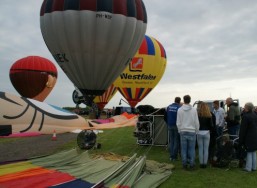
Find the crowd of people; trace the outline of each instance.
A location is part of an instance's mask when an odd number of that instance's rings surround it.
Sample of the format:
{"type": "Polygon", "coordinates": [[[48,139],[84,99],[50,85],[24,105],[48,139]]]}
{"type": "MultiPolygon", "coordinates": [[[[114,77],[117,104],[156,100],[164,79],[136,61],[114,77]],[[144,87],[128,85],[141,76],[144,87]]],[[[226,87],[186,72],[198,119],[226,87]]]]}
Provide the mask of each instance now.
{"type": "Polygon", "coordinates": [[[191,100],[190,95],[184,95],[182,104],[180,97],[175,97],[174,103],[170,104],[166,109],[164,117],[168,127],[169,143],[169,150],[170,160],[173,161],[178,160],[180,155],[183,169],[188,170],[194,170],[196,167],[196,147],[198,150],[199,168],[206,168],[209,164],[211,165],[216,161],[218,157],[227,152],[227,143],[233,139],[236,139],[238,144],[236,148],[240,148],[240,151],[245,151],[245,156],[243,156],[245,163],[243,166],[242,170],[249,172],[256,171],[257,130],[257,110],[251,102],[246,103],[242,112],[240,112],[238,104],[229,96],[226,100],[226,104],[228,108],[227,113],[220,105],[220,101],[218,100],[213,101],[213,112],[206,102],[199,102],[196,109],[190,104],[191,100]],[[224,135],[226,130],[227,130],[226,136],[224,135]]]}

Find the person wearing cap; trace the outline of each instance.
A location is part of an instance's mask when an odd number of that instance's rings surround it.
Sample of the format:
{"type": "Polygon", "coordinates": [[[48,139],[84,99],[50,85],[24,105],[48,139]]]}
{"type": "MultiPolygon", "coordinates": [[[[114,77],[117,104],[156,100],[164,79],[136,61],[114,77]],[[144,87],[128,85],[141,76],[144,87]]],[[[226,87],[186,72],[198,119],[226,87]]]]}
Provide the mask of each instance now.
{"type": "Polygon", "coordinates": [[[227,123],[228,134],[234,136],[238,136],[240,125],[240,123],[241,117],[238,105],[238,103],[233,102],[233,99],[229,97],[229,98],[226,99],[226,103],[229,109],[228,110],[227,115],[225,119],[227,123]]]}

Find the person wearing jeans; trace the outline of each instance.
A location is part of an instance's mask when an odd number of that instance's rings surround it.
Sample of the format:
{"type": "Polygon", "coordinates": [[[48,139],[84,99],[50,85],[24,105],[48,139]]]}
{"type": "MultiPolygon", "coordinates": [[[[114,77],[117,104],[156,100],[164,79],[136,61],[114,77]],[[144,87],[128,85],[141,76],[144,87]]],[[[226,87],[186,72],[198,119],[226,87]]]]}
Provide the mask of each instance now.
{"type": "Polygon", "coordinates": [[[174,127],[168,128],[169,134],[169,143],[170,159],[172,161],[174,161],[178,159],[178,153],[180,144],[179,142],[180,140],[178,130],[176,126],[174,127]]]}
{"type": "MultiPolygon", "coordinates": [[[[197,138],[198,148],[199,154],[199,158],[200,168],[205,168],[207,167],[209,152],[208,154],[209,147],[210,137],[210,133],[208,132],[204,133],[206,134],[202,134],[198,133],[197,138]]],[[[199,132],[201,132],[200,130],[199,132]]]]}
{"type": "Polygon", "coordinates": [[[180,133],[181,145],[181,152],[182,164],[184,169],[187,169],[187,165],[189,162],[190,168],[191,169],[193,169],[195,166],[195,151],[196,137],[196,133],[192,132],[189,132],[183,131],[180,133]]]}
{"type": "Polygon", "coordinates": [[[168,127],[169,135],[169,144],[170,156],[170,160],[173,161],[178,159],[179,144],[180,138],[179,140],[179,135],[176,123],[177,117],[177,112],[180,107],[181,107],[180,103],[181,99],[180,97],[176,97],[174,103],[170,104],[166,109],[166,111],[164,115],[164,119],[166,122],[168,127]]]}
{"type": "Polygon", "coordinates": [[[245,112],[242,117],[242,120],[239,135],[239,146],[245,148],[247,153],[246,161],[246,165],[244,169],[243,170],[248,172],[255,171],[256,171],[256,160],[257,140],[257,116],[254,112],[254,105],[251,103],[249,102],[245,104],[244,108],[245,112]]]}
{"type": "Polygon", "coordinates": [[[209,151],[210,135],[210,131],[216,131],[214,124],[213,126],[212,115],[209,108],[209,107],[206,103],[202,102],[199,104],[198,113],[199,122],[200,126],[199,131],[197,137],[198,148],[199,154],[199,158],[200,168],[206,168],[209,156],[209,151]]]}
{"type": "Polygon", "coordinates": [[[181,150],[182,164],[184,169],[187,169],[187,163],[189,159],[190,170],[191,169],[192,171],[195,167],[195,152],[196,134],[198,133],[199,129],[199,122],[197,113],[196,109],[191,106],[193,105],[190,105],[191,99],[190,95],[186,95],[182,98],[184,99],[184,104],[178,109],[177,116],[177,123],[178,132],[180,133],[181,145],[181,150]]]}
{"type": "Polygon", "coordinates": [[[246,163],[245,170],[250,172],[251,171],[256,171],[256,151],[252,152],[247,152],[246,161],[246,163]]]}

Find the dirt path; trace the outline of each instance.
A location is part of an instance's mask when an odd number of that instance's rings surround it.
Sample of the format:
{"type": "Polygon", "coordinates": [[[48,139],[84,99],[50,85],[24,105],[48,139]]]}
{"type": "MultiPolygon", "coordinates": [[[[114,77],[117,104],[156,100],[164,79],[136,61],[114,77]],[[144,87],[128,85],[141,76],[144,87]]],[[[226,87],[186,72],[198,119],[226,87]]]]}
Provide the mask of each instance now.
{"type": "MultiPolygon", "coordinates": [[[[66,144],[72,141],[76,140],[77,134],[73,133],[66,133],[62,134],[58,134],[57,136],[57,140],[55,141],[51,141],[52,135],[44,135],[32,137],[28,137],[16,139],[11,139],[10,141],[4,142],[0,142],[0,162],[16,160],[25,159],[37,156],[46,155],[54,153],[61,147],[66,144]]],[[[74,147],[76,147],[76,144],[74,144],[74,147]]],[[[7,139],[5,138],[0,138],[1,139],[7,139]]]]}

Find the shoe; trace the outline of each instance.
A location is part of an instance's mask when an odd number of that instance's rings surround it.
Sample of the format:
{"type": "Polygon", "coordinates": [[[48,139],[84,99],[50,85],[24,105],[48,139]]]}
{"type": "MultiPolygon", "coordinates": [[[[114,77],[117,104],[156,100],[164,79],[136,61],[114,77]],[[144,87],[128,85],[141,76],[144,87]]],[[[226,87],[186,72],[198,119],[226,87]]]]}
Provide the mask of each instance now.
{"type": "Polygon", "coordinates": [[[244,168],[243,167],[242,171],[247,172],[252,172],[248,170],[244,168]]]}
{"type": "Polygon", "coordinates": [[[194,171],[195,170],[195,166],[190,166],[189,169],[190,171],[194,171]]]}
{"type": "Polygon", "coordinates": [[[252,169],[253,172],[257,170],[256,169],[252,169]]]}
{"type": "Polygon", "coordinates": [[[175,159],[174,158],[170,158],[170,161],[175,161],[175,159]]]}
{"type": "Polygon", "coordinates": [[[207,168],[207,164],[205,164],[204,163],[203,168],[207,168]]]}
{"type": "Polygon", "coordinates": [[[186,170],[187,170],[187,165],[183,165],[183,169],[186,170]]]}
{"type": "Polygon", "coordinates": [[[204,168],[204,165],[202,164],[200,164],[200,168],[204,168]]]}
{"type": "Polygon", "coordinates": [[[170,161],[174,161],[172,162],[177,161],[179,160],[176,158],[170,158],[170,161]]]}

